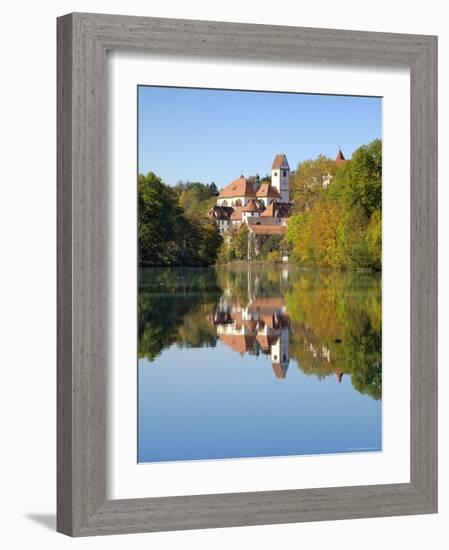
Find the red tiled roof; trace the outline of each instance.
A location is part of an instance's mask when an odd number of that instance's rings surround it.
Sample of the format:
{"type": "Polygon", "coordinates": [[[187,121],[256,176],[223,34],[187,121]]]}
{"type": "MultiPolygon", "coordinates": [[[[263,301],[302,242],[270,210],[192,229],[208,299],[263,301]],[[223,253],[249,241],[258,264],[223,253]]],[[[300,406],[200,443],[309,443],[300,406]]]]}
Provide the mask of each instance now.
{"type": "Polygon", "coordinates": [[[256,202],[252,199],[251,200],[250,199],[246,205],[247,206],[242,207],[242,211],[245,212],[259,212],[260,209],[256,202]]]}
{"type": "Polygon", "coordinates": [[[261,215],[261,217],[273,217],[277,214],[282,218],[289,218],[291,210],[291,205],[287,203],[274,203],[274,202],[269,205],[261,215]]]}
{"type": "Polygon", "coordinates": [[[256,195],[254,188],[251,182],[242,176],[241,177],[233,181],[222,189],[219,194],[219,198],[245,197],[255,197],[256,195]]]}
{"type": "Polygon", "coordinates": [[[260,215],[263,217],[274,217],[275,213],[274,207],[274,203],[270,203],[272,204],[268,205],[264,212],[260,215]]]}
{"type": "Polygon", "coordinates": [[[252,224],[248,226],[249,230],[253,232],[254,234],[259,235],[281,235],[285,234],[286,230],[286,226],[280,224],[274,225],[262,225],[264,224],[258,225],[252,224]]]}
{"type": "Polygon", "coordinates": [[[280,379],[284,379],[286,378],[286,374],[279,363],[275,362],[273,362],[272,365],[273,370],[275,374],[276,378],[280,379]]]}
{"type": "Polygon", "coordinates": [[[269,182],[263,182],[258,190],[256,194],[257,197],[263,197],[280,198],[280,195],[276,187],[272,186],[269,182]]]}
{"type": "Polygon", "coordinates": [[[256,321],[250,320],[244,320],[246,321],[242,321],[242,324],[252,332],[256,329],[257,325],[256,321]]]}
{"type": "Polygon", "coordinates": [[[264,335],[258,335],[256,338],[256,339],[261,347],[262,349],[266,350],[270,348],[270,346],[268,340],[268,336],[264,335]]]}
{"type": "Polygon", "coordinates": [[[253,335],[236,335],[220,334],[219,337],[226,345],[235,351],[242,354],[251,349],[253,346],[255,338],[253,335]]]}
{"type": "Polygon", "coordinates": [[[277,154],[275,157],[275,158],[272,165],[272,169],[279,169],[282,165],[284,161],[285,157],[285,154],[277,154]]]}
{"type": "Polygon", "coordinates": [[[230,217],[231,220],[234,221],[241,221],[242,219],[242,214],[243,208],[242,206],[238,206],[236,207],[235,207],[233,212],[230,217]]]}
{"type": "MultiPolygon", "coordinates": [[[[263,350],[265,350],[269,349],[274,345],[275,345],[279,338],[279,336],[273,335],[268,335],[260,334],[256,336],[256,339],[263,350]]],[[[274,327],[269,327],[272,328],[274,327]]]]}

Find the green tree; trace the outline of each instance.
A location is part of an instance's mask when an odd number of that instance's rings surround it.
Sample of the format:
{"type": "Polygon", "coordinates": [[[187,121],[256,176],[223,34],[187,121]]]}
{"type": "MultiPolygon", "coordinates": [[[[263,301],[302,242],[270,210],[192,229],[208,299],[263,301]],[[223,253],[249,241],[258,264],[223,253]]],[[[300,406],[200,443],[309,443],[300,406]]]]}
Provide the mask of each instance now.
{"type": "Polygon", "coordinates": [[[215,197],[219,195],[218,189],[214,181],[209,184],[210,193],[215,197]]]}
{"type": "Polygon", "coordinates": [[[342,200],[348,208],[362,207],[368,217],[376,210],[381,209],[382,191],[382,144],[380,139],[376,139],[368,145],[362,146],[355,151],[351,160],[346,162],[336,173],[329,188],[329,195],[337,200],[342,200]]]}
{"type": "Polygon", "coordinates": [[[270,253],[277,253],[277,258],[274,260],[275,256],[274,254],[271,254],[271,261],[272,261],[276,261],[280,259],[279,255],[281,248],[281,243],[282,237],[275,235],[270,235],[269,237],[263,240],[260,246],[260,253],[261,259],[267,258],[270,253]]]}
{"type": "Polygon", "coordinates": [[[239,260],[247,260],[248,248],[249,231],[246,224],[243,224],[236,233],[232,243],[233,256],[239,260]]]}
{"type": "Polygon", "coordinates": [[[215,263],[217,259],[219,249],[223,240],[216,225],[212,223],[203,223],[201,226],[201,239],[198,248],[198,253],[206,265],[211,265],[215,263]]]}
{"type": "Polygon", "coordinates": [[[213,264],[216,260],[218,251],[222,241],[217,227],[205,220],[206,202],[211,200],[211,190],[206,186],[200,183],[178,183],[175,189],[166,185],[153,172],[145,175],[139,175],[138,188],[139,218],[138,226],[139,242],[139,265],[144,266],[159,266],[180,265],[197,266],[213,264]],[[187,213],[182,205],[189,209],[187,213]]]}
{"type": "Polygon", "coordinates": [[[338,203],[321,199],[311,211],[306,212],[292,216],[289,223],[285,239],[290,245],[293,258],[297,260],[304,265],[327,267],[340,267],[342,263],[337,242],[338,230],[341,217],[341,210],[338,203]]]}
{"type": "Polygon", "coordinates": [[[162,180],[152,172],[145,175],[139,175],[138,182],[138,205],[139,209],[138,222],[139,256],[139,264],[144,265],[167,265],[175,261],[178,247],[176,240],[181,224],[182,210],[178,204],[176,195],[171,188],[163,184],[162,180]]]}
{"type": "Polygon", "coordinates": [[[370,252],[372,265],[375,269],[381,270],[382,265],[382,215],[380,209],[375,209],[372,214],[367,227],[366,234],[367,246],[370,252]]]}
{"type": "Polygon", "coordinates": [[[319,199],[324,189],[323,184],[327,181],[329,176],[333,176],[336,172],[337,167],[334,161],[320,154],[316,159],[308,159],[299,164],[293,176],[291,183],[291,195],[294,202],[294,208],[295,212],[302,212],[311,209],[319,199]]]}
{"type": "Polygon", "coordinates": [[[179,188],[179,203],[187,217],[194,220],[203,220],[205,217],[207,212],[212,206],[215,203],[217,190],[215,186],[207,185],[200,182],[188,182],[179,188]]]}

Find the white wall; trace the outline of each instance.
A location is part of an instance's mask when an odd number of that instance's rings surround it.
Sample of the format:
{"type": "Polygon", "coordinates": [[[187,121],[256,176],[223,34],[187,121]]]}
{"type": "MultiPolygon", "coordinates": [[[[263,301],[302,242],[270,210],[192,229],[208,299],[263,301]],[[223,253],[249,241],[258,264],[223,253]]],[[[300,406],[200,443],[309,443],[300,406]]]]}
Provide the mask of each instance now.
{"type": "MultiPolygon", "coordinates": [[[[93,0],[30,2],[17,0],[3,5],[1,41],[0,127],[2,138],[0,221],[1,259],[0,301],[2,346],[1,375],[1,488],[2,546],[6,548],[37,547],[47,548],[120,548],[128,544],[135,548],[224,548],[302,546],[318,549],[339,546],[349,549],[388,549],[396,540],[406,549],[446,548],[449,513],[448,469],[444,465],[449,463],[447,422],[449,417],[449,400],[445,398],[449,385],[449,371],[445,363],[440,370],[440,486],[440,515],[430,516],[376,519],[293,525],[288,525],[70,540],[54,532],[55,494],[55,204],[55,115],[56,65],[55,17],[64,13],[81,11],[294,25],[414,33],[440,34],[440,115],[442,119],[440,141],[441,159],[448,148],[448,106],[444,98],[449,97],[449,38],[443,4],[437,0],[400,2],[379,0],[367,6],[358,0],[322,0],[316,3],[279,0],[275,4],[240,0],[217,1],[184,0],[146,1],[129,0],[105,1],[93,0]]],[[[441,261],[441,317],[447,329],[448,292],[442,282],[448,279],[446,254],[441,261]]],[[[449,216],[441,216],[441,255],[445,253],[444,235],[449,232],[449,216]]],[[[439,204],[446,204],[449,198],[448,182],[442,181],[439,204]]]]}

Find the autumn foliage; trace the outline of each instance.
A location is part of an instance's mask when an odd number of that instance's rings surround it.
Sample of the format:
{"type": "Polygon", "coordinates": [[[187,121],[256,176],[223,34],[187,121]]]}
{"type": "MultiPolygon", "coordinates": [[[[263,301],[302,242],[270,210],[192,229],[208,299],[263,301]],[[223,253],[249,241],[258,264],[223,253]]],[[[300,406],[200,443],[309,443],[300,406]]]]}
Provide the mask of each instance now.
{"type": "MultiPolygon", "coordinates": [[[[362,268],[381,269],[382,229],[381,201],[382,193],[382,149],[380,140],[376,140],[366,146],[362,146],[354,152],[353,157],[342,166],[330,168],[321,156],[316,161],[315,171],[313,167],[314,161],[307,161],[305,173],[311,175],[310,186],[306,185],[303,173],[300,186],[295,176],[293,192],[296,213],[290,218],[287,234],[285,239],[291,251],[292,257],[301,264],[317,267],[362,268]],[[327,171],[332,176],[327,187],[321,185],[327,171]]],[[[299,165],[297,173],[301,173],[302,165],[299,165]]]]}

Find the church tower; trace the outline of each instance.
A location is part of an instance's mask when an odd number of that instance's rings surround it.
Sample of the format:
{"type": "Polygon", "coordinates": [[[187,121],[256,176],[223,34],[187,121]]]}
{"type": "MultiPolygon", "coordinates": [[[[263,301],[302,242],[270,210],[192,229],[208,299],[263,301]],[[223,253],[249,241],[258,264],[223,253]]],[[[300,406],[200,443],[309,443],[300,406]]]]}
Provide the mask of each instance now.
{"type": "Polygon", "coordinates": [[[286,203],[290,201],[289,192],[289,186],[290,170],[287,159],[285,154],[277,154],[272,165],[272,172],[271,185],[278,190],[281,197],[281,201],[286,203]]]}

